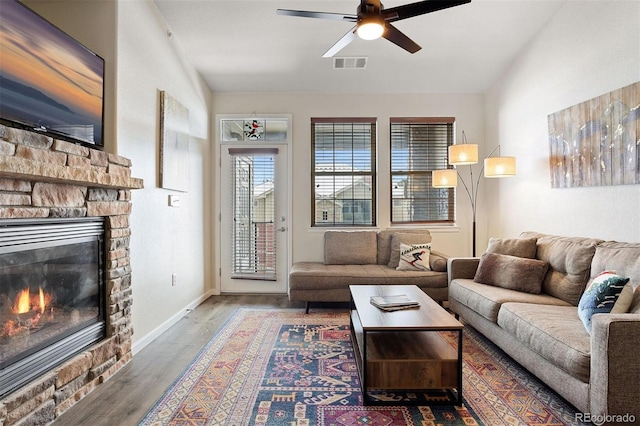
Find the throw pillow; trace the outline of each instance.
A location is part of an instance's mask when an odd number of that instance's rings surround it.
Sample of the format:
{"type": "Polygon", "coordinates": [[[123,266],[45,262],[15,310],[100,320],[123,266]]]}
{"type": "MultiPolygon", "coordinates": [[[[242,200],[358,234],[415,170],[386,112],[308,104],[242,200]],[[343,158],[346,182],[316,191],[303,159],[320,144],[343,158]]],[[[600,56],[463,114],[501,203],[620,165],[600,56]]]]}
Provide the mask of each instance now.
{"type": "Polygon", "coordinates": [[[629,282],[623,288],[619,296],[612,309],[611,313],[617,314],[620,313],[627,313],[632,305],[634,294],[634,289],[633,285],[629,282]]]}
{"type": "Polygon", "coordinates": [[[542,282],[548,269],[547,262],[535,259],[530,259],[508,255],[489,253],[484,253],[481,258],[473,280],[476,282],[491,285],[513,290],[536,294],[541,293],[542,282]]]}
{"type": "Polygon", "coordinates": [[[506,239],[490,238],[486,252],[490,253],[508,255],[525,258],[536,259],[537,242],[537,238],[520,238],[506,239]]]}
{"type": "Polygon", "coordinates": [[[399,265],[400,253],[400,244],[410,245],[423,244],[427,244],[431,243],[431,236],[419,233],[398,232],[393,234],[391,238],[390,255],[388,265],[388,267],[396,269],[399,265]]]}
{"type": "Polygon", "coordinates": [[[591,319],[594,314],[599,313],[609,313],[611,312],[625,285],[629,282],[629,278],[624,278],[610,271],[605,271],[592,279],[587,288],[580,299],[578,306],[578,314],[588,332],[591,333],[591,319]]]}
{"type": "Polygon", "coordinates": [[[431,250],[429,260],[430,267],[432,271],[441,272],[447,272],[447,266],[448,258],[444,254],[431,250]]]}
{"type": "Polygon", "coordinates": [[[397,270],[431,270],[429,260],[431,245],[429,244],[422,244],[408,245],[400,243],[400,258],[397,270]]]}

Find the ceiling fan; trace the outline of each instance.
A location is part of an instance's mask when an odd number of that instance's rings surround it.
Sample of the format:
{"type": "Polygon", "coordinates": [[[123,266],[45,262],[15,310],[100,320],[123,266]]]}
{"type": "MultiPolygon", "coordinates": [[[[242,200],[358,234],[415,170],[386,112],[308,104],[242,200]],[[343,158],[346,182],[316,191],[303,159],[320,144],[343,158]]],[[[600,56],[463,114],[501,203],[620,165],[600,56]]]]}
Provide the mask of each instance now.
{"type": "Polygon", "coordinates": [[[322,57],[331,57],[352,42],[356,37],[371,40],[383,37],[409,52],[414,53],[420,50],[420,46],[391,24],[393,22],[460,5],[470,2],[472,0],[426,0],[391,8],[386,10],[379,0],[362,0],[355,15],[324,12],[305,11],[284,9],[277,9],[278,15],[338,20],[357,23],[357,24],[326,52],[322,57]]]}

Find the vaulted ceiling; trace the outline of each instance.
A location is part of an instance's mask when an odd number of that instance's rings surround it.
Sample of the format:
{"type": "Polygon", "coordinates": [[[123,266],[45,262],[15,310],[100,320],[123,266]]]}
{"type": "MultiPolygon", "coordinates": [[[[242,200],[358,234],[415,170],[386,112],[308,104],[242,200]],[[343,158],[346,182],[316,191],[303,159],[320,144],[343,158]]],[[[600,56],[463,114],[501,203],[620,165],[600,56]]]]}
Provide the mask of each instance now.
{"type": "MultiPolygon", "coordinates": [[[[413,55],[384,39],[369,41],[357,39],[338,53],[335,57],[367,57],[365,69],[334,69],[334,59],[321,56],[354,25],[349,22],[282,16],[276,14],[277,8],[355,14],[360,0],[229,0],[155,0],[175,41],[214,92],[266,92],[383,93],[482,93],[498,80],[516,56],[559,10],[567,0],[473,0],[467,4],[399,21],[393,24],[423,48],[413,55]]],[[[383,3],[387,9],[412,1],[387,0],[383,3]]]]}

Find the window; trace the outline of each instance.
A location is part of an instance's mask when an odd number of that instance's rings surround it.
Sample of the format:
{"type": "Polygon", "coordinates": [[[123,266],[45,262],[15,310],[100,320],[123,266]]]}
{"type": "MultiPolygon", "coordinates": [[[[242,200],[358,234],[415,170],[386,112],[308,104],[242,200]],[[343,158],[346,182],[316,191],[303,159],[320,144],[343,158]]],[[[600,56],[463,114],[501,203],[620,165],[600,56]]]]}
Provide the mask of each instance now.
{"type": "Polygon", "coordinates": [[[312,185],[313,203],[311,220],[312,226],[375,226],[376,222],[375,206],[376,160],[376,118],[312,118],[311,123],[312,145],[312,185]]]}
{"type": "Polygon", "coordinates": [[[391,138],[391,196],[392,204],[391,223],[440,222],[453,222],[455,217],[455,188],[432,188],[431,171],[448,167],[447,160],[448,146],[453,144],[454,126],[454,118],[449,117],[441,118],[390,118],[391,138]]]}

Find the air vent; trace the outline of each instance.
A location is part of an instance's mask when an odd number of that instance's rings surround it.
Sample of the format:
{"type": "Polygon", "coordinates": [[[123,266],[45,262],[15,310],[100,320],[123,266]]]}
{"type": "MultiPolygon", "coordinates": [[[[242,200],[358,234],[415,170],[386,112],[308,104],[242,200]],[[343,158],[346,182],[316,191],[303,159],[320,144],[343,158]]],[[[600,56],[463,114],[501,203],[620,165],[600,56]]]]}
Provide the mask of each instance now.
{"type": "Polygon", "coordinates": [[[334,69],[362,69],[366,68],[368,57],[334,57],[334,69]]]}

